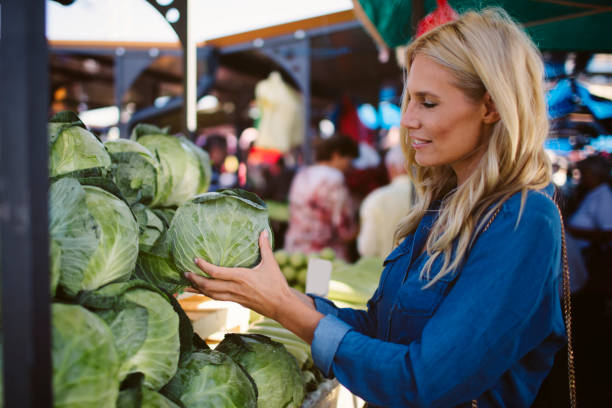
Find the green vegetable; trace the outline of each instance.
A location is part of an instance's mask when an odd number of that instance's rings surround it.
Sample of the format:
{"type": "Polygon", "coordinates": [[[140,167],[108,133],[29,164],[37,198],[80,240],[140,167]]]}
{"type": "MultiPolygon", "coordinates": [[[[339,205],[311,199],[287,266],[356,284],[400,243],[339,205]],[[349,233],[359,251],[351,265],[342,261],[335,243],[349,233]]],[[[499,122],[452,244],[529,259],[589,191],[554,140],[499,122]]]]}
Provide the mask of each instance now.
{"type": "Polygon", "coordinates": [[[379,280],[383,269],[382,260],[375,257],[364,257],[354,264],[350,264],[335,262],[332,271],[329,287],[328,297],[330,300],[348,303],[354,307],[364,307],[372,296],[378,286],[379,280]]]}
{"type": "Polygon", "coordinates": [[[296,279],[298,283],[299,284],[304,286],[306,285],[307,269],[305,268],[303,268],[296,272],[296,279]]]}
{"type": "Polygon", "coordinates": [[[211,165],[210,158],[207,152],[195,144],[190,140],[183,136],[179,138],[183,144],[190,148],[192,152],[196,154],[200,167],[200,184],[198,188],[198,194],[208,191],[210,184],[212,176],[212,170],[211,165]]]}
{"type": "Polygon", "coordinates": [[[72,297],[82,290],[94,290],[110,282],[130,279],[138,253],[138,225],[127,204],[113,195],[97,187],[89,186],[81,186],[75,179],[65,178],[52,184],[50,190],[50,237],[52,241],[52,272],[60,274],[59,285],[72,297]],[[59,268],[56,263],[59,255],[59,268]]]}
{"type": "Polygon", "coordinates": [[[296,359],[292,356],[282,344],[272,341],[269,337],[256,334],[226,334],[224,339],[215,349],[229,355],[244,368],[253,378],[257,386],[258,391],[257,408],[276,408],[280,407],[293,408],[299,408],[305,396],[305,383],[296,359]]]}
{"type": "Polygon", "coordinates": [[[289,266],[285,266],[284,268],[283,266],[282,272],[285,277],[287,280],[288,281],[292,281],[296,279],[297,277],[297,272],[294,267],[289,266]]]}
{"type": "Polygon", "coordinates": [[[158,181],[158,191],[150,206],[173,206],[182,204],[197,195],[207,190],[211,175],[210,163],[206,162],[207,154],[198,147],[181,139],[163,134],[147,134],[139,137],[137,141],[156,155],[159,159],[161,177],[158,181]]]}
{"type": "Polygon", "coordinates": [[[156,391],[149,388],[143,385],[144,375],[141,373],[130,374],[122,383],[116,406],[118,408],[178,408],[180,407],[156,391]]]}
{"type": "Polygon", "coordinates": [[[159,389],[170,380],[176,371],[179,358],[179,319],[168,299],[144,282],[130,281],[130,282],[110,284],[94,292],[85,293],[78,299],[81,303],[92,309],[108,323],[113,333],[120,360],[119,380],[123,380],[128,374],[139,372],[144,374],[144,385],[155,390],[159,389]]]}
{"type": "Polygon", "coordinates": [[[75,114],[67,113],[64,115],[57,115],[52,119],[48,126],[49,140],[49,172],[51,177],[58,176],[80,170],[99,168],[110,169],[111,163],[110,157],[103,145],[92,133],[88,131],[75,114]]]}
{"type": "Polygon", "coordinates": [[[319,256],[321,259],[333,261],[336,257],[335,251],[331,248],[330,247],[326,247],[319,252],[319,256]]]}
{"type": "Polygon", "coordinates": [[[157,160],[148,149],[134,141],[123,139],[112,141],[106,141],[105,146],[110,154],[112,162],[114,179],[116,184],[124,198],[131,204],[141,202],[145,204],[150,204],[156,195],[159,169],[159,164],[157,160]]]}
{"type": "Polygon", "coordinates": [[[180,407],[159,393],[144,386],[138,395],[138,393],[129,392],[132,390],[122,391],[120,392],[116,407],[119,408],[180,408],[180,407]]]}
{"type": "Polygon", "coordinates": [[[229,356],[214,350],[204,350],[194,353],[186,360],[181,363],[175,376],[160,392],[178,404],[186,408],[257,408],[257,389],[253,380],[242,367],[232,360],[229,356]]]}
{"type": "Polygon", "coordinates": [[[295,268],[299,268],[307,265],[308,260],[306,255],[298,252],[297,252],[290,254],[289,261],[289,265],[293,266],[295,268]]]}
{"type": "Polygon", "coordinates": [[[139,252],[135,276],[145,281],[149,282],[168,293],[175,293],[190,285],[173,261],[170,243],[167,232],[167,220],[170,215],[170,210],[157,210],[153,211],[146,209],[144,213],[146,220],[146,224],[144,229],[139,238],[139,252]],[[165,218],[160,218],[157,214],[164,216],[165,218]]]}
{"type": "Polygon", "coordinates": [[[150,250],[161,237],[166,230],[164,223],[154,212],[147,208],[144,208],[142,216],[144,219],[142,223],[145,226],[141,230],[139,238],[139,250],[150,250]]]}
{"type": "Polygon", "coordinates": [[[289,254],[284,250],[278,250],[274,252],[274,256],[276,260],[276,261],[281,267],[287,264],[289,259],[289,254]]]}
{"type": "Polygon", "coordinates": [[[249,327],[248,332],[252,334],[258,334],[266,336],[272,340],[283,344],[291,354],[295,357],[298,364],[301,368],[310,357],[310,346],[294,334],[272,319],[264,318],[249,327]]]}
{"type": "Polygon", "coordinates": [[[216,265],[232,267],[251,267],[258,263],[260,256],[258,240],[261,231],[267,229],[271,238],[272,236],[265,204],[254,194],[238,189],[230,189],[217,192],[211,192],[200,195],[179,207],[173,219],[168,233],[171,244],[174,261],[181,271],[190,271],[196,273],[203,274],[194,262],[194,258],[198,257],[216,265]]]}
{"type": "Polygon", "coordinates": [[[112,333],[106,323],[96,315],[77,305],[52,304],[52,350],[54,407],[70,408],[93,407],[115,407],[119,389],[119,380],[118,376],[119,362],[112,333]]]}

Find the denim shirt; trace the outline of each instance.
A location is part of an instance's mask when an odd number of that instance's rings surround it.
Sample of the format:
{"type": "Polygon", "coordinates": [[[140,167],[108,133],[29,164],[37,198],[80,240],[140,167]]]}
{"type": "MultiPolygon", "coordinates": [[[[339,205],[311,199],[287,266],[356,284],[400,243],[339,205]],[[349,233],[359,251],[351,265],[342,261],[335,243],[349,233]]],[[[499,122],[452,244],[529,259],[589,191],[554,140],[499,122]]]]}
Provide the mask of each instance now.
{"type": "MultiPolygon", "coordinates": [[[[421,251],[438,212],[434,210],[425,215],[414,233],[410,235],[387,257],[378,288],[368,303],[368,310],[340,309],[324,298],[313,296],[317,310],[326,316],[317,324],[311,348],[315,365],[328,377],[335,375],[344,386],[374,406],[387,407],[469,407],[471,399],[478,399],[479,407],[529,407],[535,398],[539,388],[552,366],[554,355],[566,341],[559,289],[561,274],[561,227],[559,215],[553,201],[541,192],[529,191],[519,220],[521,193],[514,194],[502,206],[500,212],[489,228],[478,237],[460,269],[446,276],[427,289],[422,288],[428,282],[420,279],[420,271],[429,256],[421,251]]],[[[440,269],[443,261],[439,257],[431,270],[432,278],[440,269]]],[[[551,184],[544,191],[551,196],[554,190],[551,184]]]]}

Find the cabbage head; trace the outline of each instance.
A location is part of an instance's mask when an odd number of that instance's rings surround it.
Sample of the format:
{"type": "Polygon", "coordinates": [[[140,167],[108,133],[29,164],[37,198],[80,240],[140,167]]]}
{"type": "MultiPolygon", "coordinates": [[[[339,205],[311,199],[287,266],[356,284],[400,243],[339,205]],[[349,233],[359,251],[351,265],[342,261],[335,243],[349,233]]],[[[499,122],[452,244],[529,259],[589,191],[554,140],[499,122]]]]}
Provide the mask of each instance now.
{"type": "Polygon", "coordinates": [[[138,241],[139,229],[133,214],[127,204],[115,196],[100,188],[92,186],[81,186],[76,180],[64,177],[51,185],[49,197],[51,251],[53,272],[59,271],[59,284],[67,294],[73,296],[82,290],[94,290],[110,282],[129,279],[134,269],[138,253],[138,241]]]}
{"type": "Polygon", "coordinates": [[[296,360],[283,345],[272,340],[267,336],[256,334],[226,334],[224,340],[217,346],[216,350],[229,355],[247,371],[255,381],[258,391],[258,408],[275,408],[279,407],[294,408],[300,407],[305,395],[305,383],[300,369],[296,360]]]}
{"type": "Polygon", "coordinates": [[[161,169],[164,179],[170,182],[161,184],[155,197],[150,206],[155,207],[163,207],[178,206],[199,194],[206,191],[210,178],[210,163],[205,164],[206,153],[192,143],[187,143],[179,138],[163,134],[147,134],[139,137],[137,141],[156,155],[159,159],[161,169]]]}
{"type": "Polygon", "coordinates": [[[266,204],[254,194],[240,189],[227,189],[216,192],[210,192],[198,196],[178,208],[170,226],[169,232],[175,264],[183,271],[189,271],[202,274],[201,270],[194,264],[194,258],[199,257],[215,265],[231,267],[251,267],[257,264],[260,258],[258,238],[262,230],[267,229],[270,237],[272,237],[266,204]]]}
{"type": "Polygon", "coordinates": [[[190,357],[181,363],[175,377],[160,391],[167,397],[186,408],[257,408],[257,389],[253,380],[233,359],[222,353],[212,350],[203,350],[192,353],[190,357]]]}
{"type": "Polygon", "coordinates": [[[123,390],[119,393],[119,397],[117,401],[117,408],[180,408],[180,407],[159,393],[146,387],[143,387],[138,390],[123,390]]]}
{"type": "Polygon", "coordinates": [[[120,140],[108,141],[104,144],[110,155],[112,162],[114,180],[121,193],[129,204],[140,202],[144,204],[150,204],[156,195],[158,178],[159,164],[157,160],[149,150],[135,141],[124,139],[118,139],[120,140]]]}
{"type": "Polygon", "coordinates": [[[157,216],[158,211],[154,212],[147,209],[146,212],[147,223],[145,229],[140,235],[139,244],[140,251],[138,256],[137,267],[135,273],[136,277],[152,284],[168,293],[175,293],[190,285],[174,262],[171,251],[171,247],[166,226],[166,219],[163,220],[157,216]]]}
{"type": "Polygon", "coordinates": [[[64,112],[55,116],[48,125],[49,141],[49,172],[51,177],[59,176],[76,171],[95,168],[99,168],[110,169],[111,163],[110,157],[103,144],[90,132],[86,128],[76,115],[68,112],[64,112]]]}
{"type": "Polygon", "coordinates": [[[56,303],[52,305],[52,348],[54,407],[70,408],[93,407],[115,407],[119,389],[119,381],[118,377],[119,361],[112,333],[106,323],[93,313],[78,305],[68,305],[56,303]]]}
{"type": "Polygon", "coordinates": [[[128,374],[141,372],[145,375],[143,385],[157,391],[173,377],[177,369],[180,345],[179,336],[179,318],[166,296],[144,282],[135,280],[127,282],[109,284],[94,292],[83,293],[79,298],[80,303],[95,311],[109,326],[114,336],[120,363],[118,377],[121,382],[128,374]]]}

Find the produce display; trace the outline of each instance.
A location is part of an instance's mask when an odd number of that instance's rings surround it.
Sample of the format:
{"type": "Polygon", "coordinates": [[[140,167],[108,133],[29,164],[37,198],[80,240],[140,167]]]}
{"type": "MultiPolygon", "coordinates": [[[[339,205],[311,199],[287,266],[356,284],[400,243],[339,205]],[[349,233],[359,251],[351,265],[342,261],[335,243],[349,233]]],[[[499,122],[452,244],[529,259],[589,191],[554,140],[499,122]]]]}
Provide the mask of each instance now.
{"type": "Polygon", "coordinates": [[[110,407],[114,406],[119,390],[119,375],[120,362],[115,346],[113,334],[107,324],[100,318],[79,305],[67,305],[55,302],[52,306],[52,353],[54,406],[67,407],[80,407],[91,406],[110,407]]]}
{"type": "Polygon", "coordinates": [[[49,124],[50,165],[49,220],[51,266],[53,391],[55,407],[215,407],[299,407],[306,392],[306,380],[296,360],[283,345],[263,336],[228,336],[213,352],[194,332],[190,321],[173,295],[188,285],[182,274],[185,270],[195,271],[193,260],[195,255],[225,266],[251,266],[257,263],[259,255],[258,236],[262,229],[270,229],[266,205],[255,195],[238,189],[207,193],[211,173],[208,155],[188,140],[169,135],[163,130],[146,124],[134,129],[132,140],[101,143],[72,112],[64,112],[54,117],[49,124]]]}
{"type": "Polygon", "coordinates": [[[310,254],[306,254],[298,252],[292,252],[290,253],[284,250],[275,251],[274,256],[283,274],[287,280],[290,286],[299,291],[305,292],[308,261],[310,257],[316,257],[327,260],[334,261],[336,257],[334,250],[330,248],[325,248],[318,253],[310,254]]]}
{"type": "Polygon", "coordinates": [[[280,407],[293,408],[299,408],[305,395],[305,384],[296,360],[283,345],[265,336],[257,334],[227,334],[223,340],[216,349],[230,356],[243,367],[254,380],[258,389],[257,402],[257,408],[276,408],[280,407]]]}
{"type": "Polygon", "coordinates": [[[364,257],[352,264],[346,263],[339,260],[334,261],[329,286],[329,291],[327,297],[340,307],[349,307],[359,309],[366,309],[368,300],[372,297],[378,286],[381,274],[383,270],[383,260],[376,257],[364,257]]]}
{"type": "Polygon", "coordinates": [[[257,408],[258,389],[252,378],[243,367],[226,354],[215,350],[203,350],[194,353],[182,363],[173,379],[165,386],[163,391],[168,397],[177,403],[187,407],[232,407],[257,408]]]}
{"type": "Polygon", "coordinates": [[[248,333],[262,335],[267,337],[276,342],[283,344],[288,352],[292,354],[300,367],[307,392],[314,391],[317,387],[324,379],[321,372],[315,367],[312,358],[310,347],[307,343],[272,319],[268,318],[261,318],[252,324],[248,329],[248,333]]]}

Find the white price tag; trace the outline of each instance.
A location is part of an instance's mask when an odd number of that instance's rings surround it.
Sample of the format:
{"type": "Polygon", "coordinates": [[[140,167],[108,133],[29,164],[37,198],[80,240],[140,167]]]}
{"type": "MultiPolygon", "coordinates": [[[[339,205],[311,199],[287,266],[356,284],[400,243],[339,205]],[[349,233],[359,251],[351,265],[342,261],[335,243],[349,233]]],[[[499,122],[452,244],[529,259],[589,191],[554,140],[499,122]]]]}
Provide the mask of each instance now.
{"type": "Polygon", "coordinates": [[[310,293],[321,296],[326,296],[328,292],[332,268],[332,264],[330,261],[317,258],[310,258],[308,264],[306,282],[306,293],[310,293]]]}

